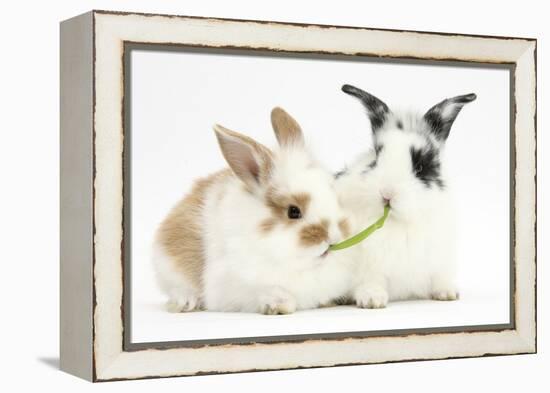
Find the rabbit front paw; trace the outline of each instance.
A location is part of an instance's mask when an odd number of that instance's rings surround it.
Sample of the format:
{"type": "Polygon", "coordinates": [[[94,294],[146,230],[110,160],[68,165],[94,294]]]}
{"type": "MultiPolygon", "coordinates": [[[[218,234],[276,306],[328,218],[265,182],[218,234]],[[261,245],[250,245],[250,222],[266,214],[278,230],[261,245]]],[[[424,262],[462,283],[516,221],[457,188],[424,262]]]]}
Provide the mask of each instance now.
{"type": "Polygon", "coordinates": [[[385,308],[388,302],[389,298],[388,291],[387,293],[386,289],[380,286],[372,286],[364,285],[355,290],[355,297],[356,303],[359,308],[363,308],[374,309],[385,308]]]}
{"type": "Polygon", "coordinates": [[[452,289],[450,290],[440,290],[432,292],[431,297],[433,300],[444,301],[452,301],[457,300],[459,299],[459,295],[458,291],[452,289]]]}
{"type": "Polygon", "coordinates": [[[200,300],[197,296],[193,295],[189,295],[187,296],[180,296],[176,298],[172,298],[166,303],[166,307],[167,311],[172,313],[189,312],[198,310],[202,309],[202,305],[200,300]]]}
{"type": "Polygon", "coordinates": [[[260,313],[267,315],[277,315],[290,314],[296,311],[296,302],[292,296],[280,290],[275,290],[270,293],[261,297],[260,306],[260,313]]]}
{"type": "Polygon", "coordinates": [[[441,274],[439,275],[435,275],[432,279],[432,287],[430,295],[431,299],[435,300],[444,301],[453,301],[459,299],[459,292],[456,285],[455,281],[447,275],[441,274]]]}

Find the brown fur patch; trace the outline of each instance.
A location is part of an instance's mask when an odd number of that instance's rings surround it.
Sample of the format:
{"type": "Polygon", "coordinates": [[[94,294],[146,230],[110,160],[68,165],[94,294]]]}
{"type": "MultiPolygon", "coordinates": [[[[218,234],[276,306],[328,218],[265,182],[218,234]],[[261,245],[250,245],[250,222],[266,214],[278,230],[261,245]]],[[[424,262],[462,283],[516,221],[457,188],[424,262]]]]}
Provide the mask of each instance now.
{"type": "Polygon", "coordinates": [[[276,190],[272,187],[269,187],[265,195],[265,199],[267,207],[271,210],[272,216],[279,219],[283,219],[287,210],[288,206],[286,203],[286,199],[277,194],[276,190]]]}
{"type": "Polygon", "coordinates": [[[277,107],[271,111],[271,121],[277,140],[281,146],[286,146],[297,145],[304,146],[304,141],[303,134],[301,128],[295,119],[291,117],[288,113],[281,108],[277,107]]]}
{"type": "Polygon", "coordinates": [[[299,193],[294,195],[290,198],[295,202],[294,204],[300,208],[303,214],[306,212],[311,200],[311,196],[309,194],[305,193],[299,193]]]}
{"type": "MultiPolygon", "coordinates": [[[[204,265],[202,230],[200,223],[202,210],[208,189],[213,185],[232,175],[231,170],[227,169],[196,181],[190,193],[183,198],[169,213],[160,226],[157,233],[158,240],[163,249],[174,263],[176,270],[181,272],[195,285],[198,291],[202,286],[202,273],[204,265]]],[[[220,193],[217,198],[222,198],[224,194],[220,193]]]]}
{"type": "Polygon", "coordinates": [[[275,227],[277,223],[277,219],[271,217],[264,220],[260,223],[260,229],[263,231],[261,232],[267,233],[271,231],[275,227]]]}
{"type": "Polygon", "coordinates": [[[338,224],[339,228],[343,236],[346,237],[350,236],[350,227],[349,220],[347,219],[343,219],[338,222],[338,224]]]}
{"type": "Polygon", "coordinates": [[[273,187],[269,187],[265,196],[265,201],[271,212],[271,217],[267,218],[260,223],[261,232],[267,233],[271,231],[277,224],[290,225],[300,222],[300,219],[292,219],[288,218],[288,207],[292,205],[299,207],[303,215],[305,215],[312,197],[306,193],[299,193],[291,195],[282,195],[273,187]]]}
{"type": "Polygon", "coordinates": [[[284,222],[296,222],[297,220],[289,219],[287,215],[288,207],[292,205],[299,207],[303,215],[305,215],[311,199],[310,195],[306,193],[300,193],[292,195],[285,195],[279,194],[275,188],[271,187],[267,190],[265,198],[266,204],[270,209],[274,217],[284,222]]]}
{"type": "Polygon", "coordinates": [[[328,240],[328,220],[322,220],[320,224],[315,224],[307,225],[302,228],[300,232],[300,241],[302,245],[307,246],[312,246],[320,243],[324,241],[328,240]]]}

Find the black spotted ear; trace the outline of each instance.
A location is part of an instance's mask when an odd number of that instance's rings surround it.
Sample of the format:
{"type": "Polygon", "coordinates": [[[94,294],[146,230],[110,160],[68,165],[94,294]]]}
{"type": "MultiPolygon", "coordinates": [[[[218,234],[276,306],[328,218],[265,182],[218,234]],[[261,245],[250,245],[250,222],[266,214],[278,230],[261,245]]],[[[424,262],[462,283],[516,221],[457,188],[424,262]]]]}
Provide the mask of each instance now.
{"type": "Polygon", "coordinates": [[[424,116],[424,118],[433,132],[439,140],[444,141],[448,138],[450,131],[452,125],[463,106],[468,103],[474,101],[477,97],[474,93],[468,94],[446,99],[429,109],[424,116]]]}
{"type": "Polygon", "coordinates": [[[356,87],[347,84],[342,86],[342,91],[350,95],[357,97],[362,103],[366,109],[371,123],[372,131],[375,132],[383,126],[389,112],[388,106],[382,101],[376,97],[356,87]]]}

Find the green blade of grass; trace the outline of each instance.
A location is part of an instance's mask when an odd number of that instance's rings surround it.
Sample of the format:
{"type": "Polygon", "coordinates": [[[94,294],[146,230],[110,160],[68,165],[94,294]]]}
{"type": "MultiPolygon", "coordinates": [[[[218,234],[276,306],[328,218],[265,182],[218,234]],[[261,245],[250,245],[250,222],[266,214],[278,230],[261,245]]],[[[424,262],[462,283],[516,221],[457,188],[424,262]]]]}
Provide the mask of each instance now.
{"type": "Polygon", "coordinates": [[[383,216],[379,218],[376,222],[371,225],[364,230],[358,233],[352,237],[345,240],[341,242],[336,244],[330,245],[329,250],[333,251],[345,249],[355,245],[359,243],[364,240],[377,230],[383,227],[385,221],[389,214],[390,206],[386,205],[384,208],[384,212],[383,216]]]}

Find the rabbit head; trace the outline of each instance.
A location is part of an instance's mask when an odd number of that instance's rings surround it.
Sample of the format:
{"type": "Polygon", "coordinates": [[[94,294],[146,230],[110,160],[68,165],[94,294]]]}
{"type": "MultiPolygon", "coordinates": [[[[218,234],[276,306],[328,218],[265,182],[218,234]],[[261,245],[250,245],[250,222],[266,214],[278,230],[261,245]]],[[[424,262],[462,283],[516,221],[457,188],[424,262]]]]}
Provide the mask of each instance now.
{"type": "Polygon", "coordinates": [[[443,160],[444,148],[452,125],[463,106],[476,99],[476,94],[468,94],[446,99],[435,105],[423,115],[408,113],[403,114],[395,113],[380,99],[354,86],[344,85],[342,91],[359,99],[365,108],[371,124],[374,149],[363,157],[361,173],[365,183],[360,186],[364,192],[364,203],[374,206],[381,211],[385,204],[392,206],[392,217],[406,219],[421,218],[429,209],[434,207],[434,199],[445,193],[447,182],[444,175],[443,160]]]}
{"type": "Polygon", "coordinates": [[[214,127],[221,150],[227,162],[247,193],[253,200],[249,207],[251,216],[258,215],[257,227],[258,235],[264,245],[278,256],[278,260],[299,258],[319,261],[318,257],[325,257],[330,244],[336,243],[349,234],[347,221],[344,217],[339,205],[332,175],[319,164],[306,148],[302,130],[296,121],[282,109],[276,107],[271,114],[272,125],[280,148],[273,151],[252,139],[218,125],[214,127]]]}

